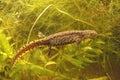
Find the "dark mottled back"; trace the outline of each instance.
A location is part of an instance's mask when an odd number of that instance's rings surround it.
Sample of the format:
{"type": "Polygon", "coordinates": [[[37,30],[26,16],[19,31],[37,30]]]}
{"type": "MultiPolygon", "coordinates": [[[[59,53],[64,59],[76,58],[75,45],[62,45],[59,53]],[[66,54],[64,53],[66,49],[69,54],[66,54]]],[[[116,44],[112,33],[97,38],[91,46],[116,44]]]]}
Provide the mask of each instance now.
{"type": "Polygon", "coordinates": [[[96,31],[92,30],[73,30],[75,31],[70,31],[60,32],[49,36],[45,39],[49,39],[49,45],[54,46],[56,46],[68,44],[76,42],[79,42],[84,39],[88,38],[92,38],[96,37],[97,33],[96,31]]]}

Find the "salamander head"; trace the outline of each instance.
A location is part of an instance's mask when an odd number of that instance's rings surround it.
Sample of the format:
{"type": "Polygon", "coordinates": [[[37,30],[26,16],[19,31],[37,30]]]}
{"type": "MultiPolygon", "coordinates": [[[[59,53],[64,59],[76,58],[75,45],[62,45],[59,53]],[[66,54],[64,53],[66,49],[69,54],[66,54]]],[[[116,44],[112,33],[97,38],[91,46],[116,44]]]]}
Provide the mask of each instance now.
{"type": "Polygon", "coordinates": [[[97,32],[94,30],[84,30],[83,33],[84,38],[95,38],[97,36],[97,32]]]}

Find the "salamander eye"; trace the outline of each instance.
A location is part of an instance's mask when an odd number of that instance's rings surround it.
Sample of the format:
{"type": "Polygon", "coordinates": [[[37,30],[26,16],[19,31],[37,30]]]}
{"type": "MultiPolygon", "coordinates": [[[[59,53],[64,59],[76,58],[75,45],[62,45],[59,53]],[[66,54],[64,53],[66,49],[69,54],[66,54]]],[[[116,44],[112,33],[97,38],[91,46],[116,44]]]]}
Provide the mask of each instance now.
{"type": "Polygon", "coordinates": [[[80,36],[80,38],[85,38],[86,37],[86,33],[81,33],[80,36]]]}

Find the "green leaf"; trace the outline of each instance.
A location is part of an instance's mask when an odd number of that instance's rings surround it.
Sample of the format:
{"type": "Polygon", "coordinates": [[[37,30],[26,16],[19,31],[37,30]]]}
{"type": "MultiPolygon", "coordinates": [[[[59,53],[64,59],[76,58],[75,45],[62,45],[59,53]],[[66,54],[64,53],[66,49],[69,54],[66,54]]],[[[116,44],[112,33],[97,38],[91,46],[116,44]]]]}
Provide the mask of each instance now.
{"type": "MultiPolygon", "coordinates": [[[[53,76],[59,77],[69,80],[71,80],[69,79],[69,77],[63,75],[55,71],[50,70],[44,67],[43,67],[36,65],[35,65],[31,63],[26,62],[26,66],[25,64],[22,64],[16,65],[16,67],[12,69],[12,71],[10,75],[11,77],[18,73],[19,71],[27,69],[28,70],[29,70],[34,73],[42,75],[53,76]]],[[[73,80],[74,80],[76,79],[70,79],[73,80]]]]}
{"type": "Polygon", "coordinates": [[[91,46],[87,46],[82,49],[85,51],[92,50],[92,47],[91,46]]]}
{"type": "Polygon", "coordinates": [[[90,79],[88,80],[107,80],[109,79],[105,76],[102,77],[90,79]]]}
{"type": "Polygon", "coordinates": [[[82,67],[82,62],[80,60],[73,58],[72,57],[68,55],[64,55],[64,59],[66,60],[75,66],[80,68],[83,69],[84,67],[83,65],[82,67]]]}
{"type": "Polygon", "coordinates": [[[1,32],[0,35],[0,50],[5,53],[7,54],[11,54],[12,52],[11,53],[12,50],[10,45],[5,34],[1,32]]]}
{"type": "Polygon", "coordinates": [[[84,58],[84,62],[87,63],[94,63],[97,62],[93,60],[88,58],[84,58]]]}
{"type": "Polygon", "coordinates": [[[105,42],[100,40],[99,40],[95,43],[100,44],[105,44],[105,42]]]}
{"type": "Polygon", "coordinates": [[[52,61],[50,61],[46,63],[45,66],[46,67],[50,65],[56,64],[56,62],[52,61]]]}

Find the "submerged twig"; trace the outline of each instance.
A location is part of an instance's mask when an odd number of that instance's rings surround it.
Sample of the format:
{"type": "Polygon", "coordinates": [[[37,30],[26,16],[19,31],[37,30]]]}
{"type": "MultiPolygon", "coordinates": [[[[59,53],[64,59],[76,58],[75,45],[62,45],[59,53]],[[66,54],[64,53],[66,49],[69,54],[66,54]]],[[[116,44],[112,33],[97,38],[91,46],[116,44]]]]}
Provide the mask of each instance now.
{"type": "Polygon", "coordinates": [[[51,5],[52,7],[52,4],[51,4],[47,6],[39,15],[32,26],[28,35],[27,42],[28,44],[31,34],[31,33],[34,27],[39,19],[45,12],[51,5]]]}

